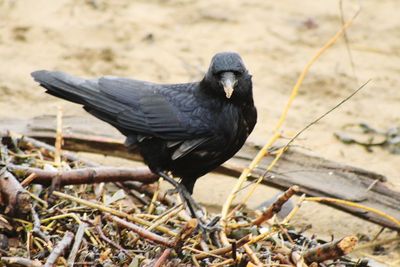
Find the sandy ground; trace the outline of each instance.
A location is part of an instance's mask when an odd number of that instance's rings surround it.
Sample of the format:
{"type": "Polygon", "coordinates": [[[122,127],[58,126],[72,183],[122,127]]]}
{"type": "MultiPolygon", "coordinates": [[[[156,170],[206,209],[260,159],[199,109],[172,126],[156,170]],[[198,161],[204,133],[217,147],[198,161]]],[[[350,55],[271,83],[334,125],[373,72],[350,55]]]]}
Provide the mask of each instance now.
{"type": "MultiPolygon", "coordinates": [[[[24,1],[0,0],[0,118],[20,118],[55,113],[56,106],[62,104],[66,114],[85,114],[78,107],[45,95],[31,80],[29,72],[39,69],[61,70],[86,77],[105,75],[115,75],[166,83],[193,81],[201,78],[213,54],[220,51],[233,50],[241,54],[253,76],[255,99],[259,112],[259,122],[250,139],[263,144],[271,135],[273,127],[301,70],[317,49],[337,31],[341,24],[338,0],[314,1],[310,0],[266,1],[262,0],[238,1],[187,0],[113,1],[94,0],[24,1]]],[[[400,157],[377,147],[371,154],[361,147],[343,145],[332,136],[346,124],[364,122],[383,130],[400,124],[400,27],[397,0],[362,1],[362,10],[348,34],[354,65],[353,70],[343,39],[326,53],[312,68],[303,85],[284,126],[285,135],[290,136],[345,97],[368,79],[373,79],[365,89],[343,106],[304,134],[296,143],[335,161],[344,162],[387,175],[394,188],[400,188],[400,157]]],[[[308,203],[296,219],[296,225],[313,224],[310,233],[339,236],[355,233],[366,235],[371,238],[380,228],[343,213],[308,203]]],[[[218,207],[224,200],[234,183],[232,179],[209,174],[196,185],[195,197],[209,206],[218,207]]],[[[387,255],[376,259],[399,266],[399,247],[389,246],[387,255]]],[[[261,187],[249,203],[252,208],[275,190],[261,187]]],[[[344,1],[344,14],[347,19],[355,12],[357,1],[344,1]]],[[[115,164],[131,164],[114,160],[115,164]]],[[[387,237],[395,235],[386,230],[387,237]]],[[[368,249],[362,253],[372,253],[368,249]]]]}

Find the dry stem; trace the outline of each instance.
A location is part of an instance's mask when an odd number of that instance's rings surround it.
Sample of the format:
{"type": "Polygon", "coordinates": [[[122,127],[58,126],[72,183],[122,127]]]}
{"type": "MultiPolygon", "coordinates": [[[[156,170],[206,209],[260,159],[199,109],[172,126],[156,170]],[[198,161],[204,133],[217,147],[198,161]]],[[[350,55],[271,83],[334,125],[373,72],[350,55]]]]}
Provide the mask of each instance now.
{"type": "Polygon", "coordinates": [[[81,244],[84,233],[87,226],[86,223],[81,223],[79,226],[79,227],[75,236],[75,240],[68,258],[67,262],[69,267],[73,267],[74,265],[75,259],[81,244]]]}
{"type": "MultiPolygon", "coordinates": [[[[206,258],[210,256],[210,254],[217,255],[224,255],[224,254],[232,252],[232,246],[230,245],[224,247],[212,250],[206,253],[206,252],[201,253],[196,255],[195,256],[196,259],[199,260],[206,258]]],[[[251,236],[249,235],[247,235],[236,242],[236,246],[237,248],[241,247],[251,241],[251,236]]]]}
{"type": "Polygon", "coordinates": [[[306,251],[303,255],[304,260],[309,264],[313,262],[322,262],[329,259],[333,260],[338,258],[351,252],[355,247],[358,241],[357,236],[349,236],[340,240],[327,243],[310,249],[306,251]]]}
{"type": "Polygon", "coordinates": [[[292,186],[290,188],[277,198],[275,202],[262,213],[259,217],[252,221],[252,224],[258,226],[265,221],[268,220],[281,210],[282,206],[297,192],[299,191],[299,187],[297,186],[292,186]]]}
{"type": "Polygon", "coordinates": [[[54,161],[56,164],[56,165],[60,166],[61,162],[62,146],[62,110],[61,106],[59,106],[57,112],[57,120],[56,135],[55,146],[54,161]]]}
{"type": "Polygon", "coordinates": [[[74,234],[71,232],[67,231],[62,239],[56,246],[52,251],[50,255],[49,255],[45,264],[44,267],[50,267],[55,266],[55,264],[59,256],[61,256],[64,252],[71,244],[74,237],[74,234]]]}
{"type": "Polygon", "coordinates": [[[370,212],[374,213],[394,223],[395,224],[400,227],[400,220],[397,219],[383,212],[378,210],[371,207],[369,207],[353,202],[345,200],[332,198],[322,197],[309,197],[305,198],[306,201],[321,202],[333,202],[360,209],[370,212]]]}
{"type": "Polygon", "coordinates": [[[153,267],[159,267],[163,266],[163,265],[166,261],[170,255],[172,250],[170,248],[166,248],[168,249],[165,249],[161,255],[154,264],[153,267]]]}

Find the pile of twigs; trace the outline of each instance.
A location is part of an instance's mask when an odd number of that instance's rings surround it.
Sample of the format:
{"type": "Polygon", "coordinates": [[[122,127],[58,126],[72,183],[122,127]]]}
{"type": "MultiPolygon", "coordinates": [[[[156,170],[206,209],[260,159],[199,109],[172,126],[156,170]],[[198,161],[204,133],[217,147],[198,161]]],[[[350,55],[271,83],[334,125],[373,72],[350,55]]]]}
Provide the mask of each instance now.
{"type": "Polygon", "coordinates": [[[158,179],[146,168],[137,169],[107,168],[98,166],[94,163],[83,160],[70,153],[62,153],[53,147],[29,138],[1,135],[0,158],[0,246],[1,264],[20,266],[173,266],[187,265],[204,266],[304,266],[368,266],[364,261],[354,261],[344,255],[350,252],[357,243],[357,237],[350,236],[327,243],[315,238],[308,238],[290,227],[288,223],[296,208],[281,224],[272,219],[284,203],[299,189],[295,186],[290,188],[262,213],[250,216],[238,209],[230,212],[224,234],[228,237],[229,245],[224,245],[218,232],[203,232],[199,230],[197,220],[191,219],[179,199],[160,192],[158,179]]]}

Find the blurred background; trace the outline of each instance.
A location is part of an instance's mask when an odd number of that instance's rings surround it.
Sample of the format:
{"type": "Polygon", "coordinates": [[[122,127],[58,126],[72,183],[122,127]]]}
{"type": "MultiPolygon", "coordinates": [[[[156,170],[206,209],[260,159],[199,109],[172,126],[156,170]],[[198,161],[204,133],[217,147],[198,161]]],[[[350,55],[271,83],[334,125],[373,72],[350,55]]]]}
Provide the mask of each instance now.
{"type": "MultiPolygon", "coordinates": [[[[19,119],[56,113],[58,104],[63,106],[65,115],[86,115],[80,107],[46,95],[31,79],[30,72],[40,69],[60,70],[84,77],[114,75],[165,83],[189,82],[201,79],[213,55],[217,52],[231,50],[239,52],[253,76],[255,99],[259,114],[259,121],[249,140],[262,144],[268,140],[300,72],[311,57],[342,26],[339,0],[316,1],[308,0],[267,1],[261,0],[236,1],[188,0],[111,1],[99,0],[85,1],[69,0],[47,1],[22,1],[0,0],[0,119],[19,119]]],[[[301,87],[284,127],[284,135],[289,137],[339,102],[366,81],[372,79],[365,89],[304,134],[296,143],[326,158],[356,166],[386,175],[394,188],[400,189],[400,156],[379,147],[368,153],[362,146],[346,145],[335,138],[334,134],[348,124],[365,123],[383,131],[400,125],[400,25],[397,0],[361,1],[361,12],[347,32],[349,52],[342,38],[317,61],[301,87]]],[[[377,233],[380,227],[316,204],[308,203],[296,220],[300,226],[313,223],[312,231],[323,235],[366,234],[377,233]]],[[[194,197],[209,206],[220,207],[234,183],[233,179],[211,174],[198,181],[194,197]],[[202,190],[206,184],[214,183],[213,189],[202,190]]],[[[358,8],[359,1],[343,1],[343,17],[348,20],[358,8]]],[[[275,189],[261,187],[248,205],[254,206],[264,200],[266,192],[274,195],[275,189]]],[[[130,165],[125,161],[113,160],[112,165],[130,165]]]]}

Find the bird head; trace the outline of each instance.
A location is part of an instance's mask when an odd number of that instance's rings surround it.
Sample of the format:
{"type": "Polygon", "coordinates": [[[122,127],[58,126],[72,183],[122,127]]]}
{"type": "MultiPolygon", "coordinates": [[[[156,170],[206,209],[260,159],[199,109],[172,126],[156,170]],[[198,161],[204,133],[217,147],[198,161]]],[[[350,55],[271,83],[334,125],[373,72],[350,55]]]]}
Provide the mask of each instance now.
{"type": "Polygon", "coordinates": [[[203,81],[207,82],[206,90],[213,94],[222,95],[227,99],[238,99],[252,95],[252,89],[251,76],[246,68],[240,55],[234,52],[222,52],[216,54],[212,59],[208,70],[203,81]]]}

